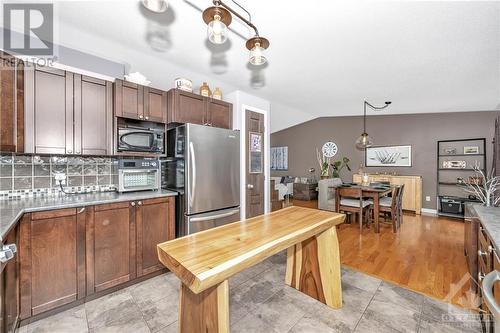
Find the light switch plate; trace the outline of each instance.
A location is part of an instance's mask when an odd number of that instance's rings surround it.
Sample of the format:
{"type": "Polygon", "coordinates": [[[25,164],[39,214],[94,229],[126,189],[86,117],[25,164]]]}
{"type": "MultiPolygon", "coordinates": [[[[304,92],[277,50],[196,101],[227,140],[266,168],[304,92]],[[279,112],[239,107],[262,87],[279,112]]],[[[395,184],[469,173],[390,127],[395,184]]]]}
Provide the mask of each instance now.
{"type": "Polygon", "coordinates": [[[426,201],[429,202],[431,201],[431,197],[430,196],[426,196],[426,201]]]}

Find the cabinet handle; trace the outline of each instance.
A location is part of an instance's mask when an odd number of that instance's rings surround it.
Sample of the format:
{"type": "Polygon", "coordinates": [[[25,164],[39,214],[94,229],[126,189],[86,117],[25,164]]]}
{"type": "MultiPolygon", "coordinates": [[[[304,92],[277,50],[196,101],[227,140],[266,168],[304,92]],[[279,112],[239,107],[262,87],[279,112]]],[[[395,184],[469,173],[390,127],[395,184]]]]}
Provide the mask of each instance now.
{"type": "Polygon", "coordinates": [[[478,256],[486,256],[487,254],[487,252],[480,250],[478,250],[478,256]]]}
{"type": "Polygon", "coordinates": [[[139,115],[139,119],[143,119],[143,116],[141,115],[139,115]]]}
{"type": "Polygon", "coordinates": [[[83,209],[82,207],[78,213],[79,214],[83,213],[84,212],[86,208],[84,206],[83,209]]]}
{"type": "Polygon", "coordinates": [[[486,275],[480,272],[478,274],[478,280],[479,282],[483,280],[485,276],[486,275]]]}
{"type": "Polygon", "coordinates": [[[147,116],[146,115],[145,120],[149,120],[149,117],[147,116]]]}
{"type": "Polygon", "coordinates": [[[131,206],[135,206],[135,202],[131,202],[131,206]]]}
{"type": "Polygon", "coordinates": [[[138,201],[138,205],[141,206],[142,205],[142,201],[138,201]]]}
{"type": "Polygon", "coordinates": [[[76,151],[75,154],[80,154],[80,151],[76,151]]]}
{"type": "Polygon", "coordinates": [[[68,155],[69,154],[72,154],[72,150],[67,150],[68,155]]]}
{"type": "Polygon", "coordinates": [[[489,245],[488,248],[489,253],[491,253],[496,250],[492,247],[494,246],[489,245]]]}

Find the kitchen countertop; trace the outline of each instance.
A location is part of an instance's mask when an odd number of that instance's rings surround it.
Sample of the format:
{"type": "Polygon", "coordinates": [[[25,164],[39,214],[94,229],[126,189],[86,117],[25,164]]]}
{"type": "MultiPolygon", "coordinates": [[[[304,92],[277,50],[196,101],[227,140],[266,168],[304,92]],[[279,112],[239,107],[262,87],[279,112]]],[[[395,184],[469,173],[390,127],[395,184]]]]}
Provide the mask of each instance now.
{"type": "Polygon", "coordinates": [[[9,231],[13,228],[24,213],[34,212],[57,209],[90,206],[115,202],[141,200],[171,196],[176,196],[177,192],[164,190],[158,191],[148,191],[123,193],[113,192],[104,192],[83,194],[25,198],[12,200],[0,200],[0,242],[6,237],[9,231]]]}
{"type": "Polygon", "coordinates": [[[482,225],[488,236],[492,242],[499,255],[500,255],[500,207],[487,207],[480,205],[472,205],[472,207],[476,213],[480,220],[482,225]]]}

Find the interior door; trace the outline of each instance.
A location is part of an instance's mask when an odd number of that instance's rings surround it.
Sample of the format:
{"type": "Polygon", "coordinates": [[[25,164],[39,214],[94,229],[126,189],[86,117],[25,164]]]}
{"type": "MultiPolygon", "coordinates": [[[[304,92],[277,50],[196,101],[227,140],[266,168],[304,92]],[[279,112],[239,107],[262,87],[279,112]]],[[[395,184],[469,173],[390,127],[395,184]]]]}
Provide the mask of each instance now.
{"type": "Polygon", "coordinates": [[[246,218],[262,215],[264,212],[264,129],[264,114],[246,110],[246,131],[245,135],[246,157],[246,178],[247,182],[246,197],[246,218]]]}

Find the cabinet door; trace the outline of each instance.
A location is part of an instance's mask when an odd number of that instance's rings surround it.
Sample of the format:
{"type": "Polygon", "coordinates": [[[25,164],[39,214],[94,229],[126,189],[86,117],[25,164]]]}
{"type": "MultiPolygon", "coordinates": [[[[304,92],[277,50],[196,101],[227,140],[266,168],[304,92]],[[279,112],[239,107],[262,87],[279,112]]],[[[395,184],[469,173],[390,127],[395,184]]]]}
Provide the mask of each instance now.
{"type": "Polygon", "coordinates": [[[21,313],[23,317],[35,315],[74,301],[84,296],[85,284],[84,278],[85,264],[82,259],[85,247],[83,240],[85,225],[85,220],[77,218],[76,209],[63,209],[47,212],[31,213],[31,219],[23,219],[21,223],[20,255],[21,275],[21,313]]]}
{"type": "MultiPolygon", "coordinates": [[[[19,280],[18,257],[17,253],[14,258],[7,262],[1,275],[3,279],[1,289],[2,287],[3,311],[3,316],[4,332],[10,333],[15,331],[16,326],[19,314],[19,280]]],[[[18,244],[18,227],[15,227],[7,236],[3,244],[18,244]]]]}
{"type": "Polygon", "coordinates": [[[114,93],[115,101],[114,108],[115,108],[114,112],[115,116],[134,119],[144,119],[144,91],[143,86],[138,85],[130,82],[119,80],[114,81],[114,93]]]}
{"type": "Polygon", "coordinates": [[[112,154],[112,83],[107,81],[75,74],[74,84],[75,148],[75,154],[94,155],[101,155],[112,154]]]}
{"type": "Polygon", "coordinates": [[[391,184],[398,185],[405,185],[403,196],[403,203],[402,205],[404,210],[416,211],[415,196],[415,180],[410,178],[400,177],[391,177],[391,184]]]}
{"type": "Polygon", "coordinates": [[[223,101],[213,100],[207,99],[207,106],[208,122],[210,126],[218,127],[223,128],[232,129],[232,104],[223,101]]]}
{"type": "Polygon", "coordinates": [[[36,153],[73,154],[73,73],[50,68],[38,68],[34,70],[25,71],[27,103],[26,108],[26,138],[27,152],[36,153]]]}
{"type": "Polygon", "coordinates": [[[145,87],[144,90],[144,119],[146,120],[163,123],[167,123],[167,92],[159,90],[153,88],[145,87]]]}
{"type": "Polygon", "coordinates": [[[151,199],[137,202],[137,213],[136,217],[137,229],[137,275],[142,276],[165,268],[158,260],[157,248],[157,244],[170,240],[175,238],[175,232],[174,228],[175,222],[174,209],[174,198],[160,198],[156,199],[151,199]]]}
{"type": "Polygon", "coordinates": [[[0,151],[9,152],[15,152],[22,153],[24,150],[24,68],[22,61],[12,56],[0,51],[0,143],[0,151]]]}
{"type": "Polygon", "coordinates": [[[135,258],[136,254],[135,247],[135,208],[131,206],[129,202],[94,206],[93,218],[89,220],[87,227],[87,294],[98,292],[134,279],[136,275],[135,258]]]}
{"type": "Polygon", "coordinates": [[[193,93],[186,92],[176,89],[169,90],[168,101],[168,122],[201,124],[203,125],[207,123],[206,118],[206,110],[204,97],[193,93]]]}

